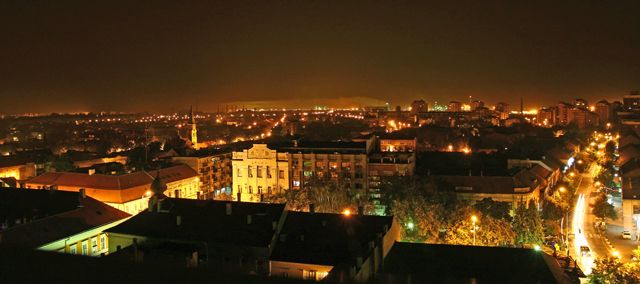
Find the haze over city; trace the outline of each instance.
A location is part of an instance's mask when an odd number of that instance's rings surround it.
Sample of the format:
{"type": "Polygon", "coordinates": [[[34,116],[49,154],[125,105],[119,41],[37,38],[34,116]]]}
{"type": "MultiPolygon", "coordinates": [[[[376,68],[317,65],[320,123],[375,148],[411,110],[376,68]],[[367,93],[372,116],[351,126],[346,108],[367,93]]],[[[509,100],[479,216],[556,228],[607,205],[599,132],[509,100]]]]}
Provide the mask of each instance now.
{"type": "Polygon", "coordinates": [[[64,1],[33,3],[29,1],[1,1],[0,6],[0,33],[4,36],[0,51],[1,113],[98,111],[153,112],[174,112],[192,104],[204,111],[216,111],[220,105],[233,104],[248,107],[311,107],[316,104],[338,107],[364,106],[373,101],[388,102],[392,105],[408,105],[412,100],[423,99],[431,103],[475,98],[494,103],[502,101],[516,105],[523,96],[527,108],[553,104],[559,98],[612,99],[638,87],[640,76],[640,25],[638,1],[537,1],[533,2],[469,1],[196,1],[187,4],[171,1],[64,1]]]}

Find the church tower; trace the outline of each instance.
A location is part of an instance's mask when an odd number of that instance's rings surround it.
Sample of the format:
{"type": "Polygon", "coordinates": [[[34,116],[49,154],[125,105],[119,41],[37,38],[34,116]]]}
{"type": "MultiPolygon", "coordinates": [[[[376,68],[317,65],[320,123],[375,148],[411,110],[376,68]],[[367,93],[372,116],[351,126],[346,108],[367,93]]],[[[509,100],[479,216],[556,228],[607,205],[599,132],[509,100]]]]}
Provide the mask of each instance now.
{"type": "Polygon", "coordinates": [[[192,146],[195,150],[199,149],[198,145],[197,136],[197,127],[193,111],[193,107],[191,105],[190,111],[188,124],[190,128],[190,139],[192,146]]]}

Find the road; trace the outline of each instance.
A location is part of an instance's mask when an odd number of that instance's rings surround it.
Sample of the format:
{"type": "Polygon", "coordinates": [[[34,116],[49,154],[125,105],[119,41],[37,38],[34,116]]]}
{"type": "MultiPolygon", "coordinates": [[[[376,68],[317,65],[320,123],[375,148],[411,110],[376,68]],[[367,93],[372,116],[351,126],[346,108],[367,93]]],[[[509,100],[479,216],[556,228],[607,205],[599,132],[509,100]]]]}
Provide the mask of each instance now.
{"type": "Polygon", "coordinates": [[[578,185],[576,193],[576,204],[574,208],[574,214],[572,220],[572,231],[574,235],[573,246],[573,255],[577,261],[579,266],[586,275],[590,274],[593,264],[593,260],[597,257],[610,256],[612,253],[602,237],[596,231],[593,225],[595,217],[591,211],[589,204],[590,193],[594,190],[593,181],[593,177],[598,170],[599,166],[593,164],[588,171],[578,176],[578,185]],[[591,252],[590,255],[581,255],[581,248],[584,246],[588,246],[591,252]]]}

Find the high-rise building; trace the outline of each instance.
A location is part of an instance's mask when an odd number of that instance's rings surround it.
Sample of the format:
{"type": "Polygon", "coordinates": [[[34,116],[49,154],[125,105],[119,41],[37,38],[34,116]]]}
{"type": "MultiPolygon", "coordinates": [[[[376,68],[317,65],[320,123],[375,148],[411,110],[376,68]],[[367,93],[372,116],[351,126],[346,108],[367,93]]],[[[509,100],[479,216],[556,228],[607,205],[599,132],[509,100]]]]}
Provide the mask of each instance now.
{"type": "Polygon", "coordinates": [[[573,106],[570,104],[563,102],[559,102],[557,106],[557,114],[558,116],[557,120],[557,124],[561,125],[565,125],[569,123],[569,112],[570,110],[573,106]]]}
{"type": "Polygon", "coordinates": [[[580,98],[576,98],[574,101],[574,105],[577,109],[578,108],[584,109],[588,107],[588,102],[585,100],[580,98]]]}
{"type": "Polygon", "coordinates": [[[471,105],[471,110],[475,110],[481,107],[484,107],[484,102],[479,100],[475,100],[471,102],[470,107],[471,105]]]}
{"type": "Polygon", "coordinates": [[[411,107],[411,114],[414,115],[421,113],[424,113],[428,111],[428,104],[423,100],[416,100],[412,102],[411,107]]]}
{"type": "Polygon", "coordinates": [[[631,91],[629,94],[624,96],[623,99],[623,106],[625,110],[635,110],[640,109],[640,91],[631,91]]]}
{"type": "Polygon", "coordinates": [[[610,121],[611,111],[611,107],[608,101],[604,100],[601,100],[596,104],[595,109],[596,114],[598,115],[600,124],[606,123],[606,122],[610,121]]]}
{"type": "Polygon", "coordinates": [[[447,108],[447,111],[452,112],[458,112],[462,111],[462,103],[458,101],[450,101],[447,108]]]}

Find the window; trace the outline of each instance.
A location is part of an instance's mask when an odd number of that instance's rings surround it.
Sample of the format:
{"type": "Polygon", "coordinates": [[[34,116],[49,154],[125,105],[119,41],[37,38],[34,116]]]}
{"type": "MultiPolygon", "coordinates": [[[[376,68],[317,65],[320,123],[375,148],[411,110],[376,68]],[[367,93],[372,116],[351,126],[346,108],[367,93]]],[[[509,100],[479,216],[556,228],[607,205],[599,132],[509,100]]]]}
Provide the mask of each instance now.
{"type": "Polygon", "coordinates": [[[272,187],[270,186],[268,186],[268,187],[267,191],[268,189],[268,194],[271,194],[272,192],[272,187]]]}
{"type": "Polygon", "coordinates": [[[81,244],[82,250],[82,255],[88,255],[89,251],[88,246],[88,240],[84,240],[83,242],[82,240],[82,246],[81,244]]]}
{"type": "Polygon", "coordinates": [[[103,250],[107,249],[106,239],[106,235],[105,234],[101,234],[103,235],[100,235],[100,248],[103,250]]]}
{"type": "Polygon", "coordinates": [[[304,176],[305,177],[307,177],[308,178],[313,176],[313,172],[311,171],[305,171],[303,172],[304,176]]]}
{"type": "Polygon", "coordinates": [[[249,184],[248,189],[249,194],[250,194],[254,193],[252,191],[252,186],[250,185],[249,184]]]}
{"type": "Polygon", "coordinates": [[[252,166],[248,166],[248,168],[247,173],[248,177],[253,177],[252,168],[252,166]]]}
{"type": "Polygon", "coordinates": [[[242,169],[238,168],[237,173],[237,177],[242,177],[241,170],[242,169]]]}
{"type": "Polygon", "coordinates": [[[300,186],[300,181],[296,180],[293,181],[293,186],[298,187],[300,186]]]}
{"type": "Polygon", "coordinates": [[[267,178],[272,178],[271,171],[270,167],[268,166],[266,166],[266,172],[267,178]]]}
{"type": "Polygon", "coordinates": [[[262,166],[257,166],[256,169],[256,174],[258,178],[262,178],[262,166]]]}
{"type": "Polygon", "coordinates": [[[284,179],[284,170],[279,170],[279,177],[280,179],[284,179]]]}
{"type": "Polygon", "coordinates": [[[91,240],[91,255],[96,255],[98,252],[98,241],[96,237],[93,237],[91,240]]]}
{"type": "Polygon", "coordinates": [[[242,193],[242,186],[240,185],[237,186],[238,193],[242,193]]]}
{"type": "Polygon", "coordinates": [[[69,249],[69,253],[72,254],[77,254],[77,244],[73,244],[71,245],[70,245],[69,249]]]}

